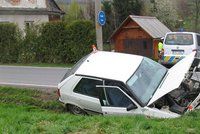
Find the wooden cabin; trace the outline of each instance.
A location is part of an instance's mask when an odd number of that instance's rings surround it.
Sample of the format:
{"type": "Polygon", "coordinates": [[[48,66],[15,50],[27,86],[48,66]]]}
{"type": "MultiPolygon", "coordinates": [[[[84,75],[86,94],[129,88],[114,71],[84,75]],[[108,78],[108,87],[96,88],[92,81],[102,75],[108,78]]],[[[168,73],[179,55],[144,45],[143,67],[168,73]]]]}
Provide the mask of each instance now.
{"type": "Polygon", "coordinates": [[[158,46],[157,48],[158,42],[159,42],[161,37],[164,37],[167,32],[171,31],[162,23],[155,17],[143,16],[139,16],[129,15],[125,20],[119,27],[119,28],[114,31],[110,38],[111,45],[115,46],[114,47],[115,51],[120,52],[134,54],[145,56],[151,58],[157,59],[158,57],[158,46]]]}

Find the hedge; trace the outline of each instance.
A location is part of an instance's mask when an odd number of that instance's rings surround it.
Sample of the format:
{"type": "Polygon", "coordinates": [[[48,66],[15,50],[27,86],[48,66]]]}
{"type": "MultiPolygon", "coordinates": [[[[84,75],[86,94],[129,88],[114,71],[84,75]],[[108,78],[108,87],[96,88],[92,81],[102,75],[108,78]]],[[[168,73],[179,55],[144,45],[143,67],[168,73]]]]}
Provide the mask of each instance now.
{"type": "Polygon", "coordinates": [[[89,54],[87,53],[91,52],[91,45],[95,43],[95,31],[93,23],[89,21],[76,21],[66,26],[66,41],[63,48],[64,48],[62,52],[60,53],[60,57],[62,57],[62,61],[63,60],[66,62],[73,63],[77,61],[79,59],[84,55],[89,54]]]}
{"type": "Polygon", "coordinates": [[[21,42],[21,34],[18,28],[15,24],[9,23],[0,23],[0,62],[3,63],[10,63],[17,62],[19,53],[19,46],[21,42]]]}
{"type": "Polygon", "coordinates": [[[87,54],[91,51],[91,45],[95,43],[95,28],[93,22],[87,21],[82,20],[80,21],[75,21],[67,25],[65,22],[51,22],[43,24],[38,26],[34,26],[30,28],[25,30],[25,36],[21,36],[20,32],[15,24],[0,24],[0,62],[3,63],[39,63],[74,63],[78,61],[81,57],[87,54]]]}
{"type": "Polygon", "coordinates": [[[39,35],[39,27],[35,26],[34,26],[30,29],[31,28],[25,29],[25,37],[24,35],[23,40],[21,44],[20,45],[18,59],[18,63],[34,63],[39,61],[37,57],[37,54],[40,52],[38,51],[40,46],[39,35]]]}

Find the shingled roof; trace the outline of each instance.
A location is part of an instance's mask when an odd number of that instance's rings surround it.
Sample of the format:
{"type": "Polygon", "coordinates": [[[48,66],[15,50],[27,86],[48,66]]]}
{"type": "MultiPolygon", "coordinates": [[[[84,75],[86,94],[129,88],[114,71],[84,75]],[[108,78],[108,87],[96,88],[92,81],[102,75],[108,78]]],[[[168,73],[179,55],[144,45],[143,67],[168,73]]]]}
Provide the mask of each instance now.
{"type": "Polygon", "coordinates": [[[46,15],[51,14],[58,14],[62,15],[66,13],[65,12],[61,10],[57,4],[54,0],[46,0],[47,8],[21,8],[13,7],[15,8],[9,7],[0,7],[0,16],[1,14],[5,15],[14,14],[23,15],[36,14],[34,15],[40,14],[44,15],[48,14],[46,15]]]}
{"type": "Polygon", "coordinates": [[[113,34],[111,35],[110,39],[116,35],[120,30],[127,22],[127,21],[132,20],[134,21],[144,30],[153,38],[159,38],[164,37],[166,33],[172,31],[169,29],[155,17],[145,16],[141,16],[129,15],[126,19],[120,26],[119,28],[115,30],[113,34]]]}

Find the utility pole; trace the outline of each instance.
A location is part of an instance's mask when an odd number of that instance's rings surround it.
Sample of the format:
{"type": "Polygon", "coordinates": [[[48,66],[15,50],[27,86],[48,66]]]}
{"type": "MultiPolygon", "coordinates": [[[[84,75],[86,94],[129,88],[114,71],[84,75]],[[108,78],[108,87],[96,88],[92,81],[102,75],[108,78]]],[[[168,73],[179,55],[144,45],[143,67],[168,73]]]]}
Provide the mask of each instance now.
{"type": "Polygon", "coordinates": [[[101,12],[101,0],[95,0],[95,18],[96,30],[96,34],[97,46],[98,50],[103,50],[103,42],[102,39],[103,41],[102,36],[102,27],[98,22],[98,14],[100,10],[101,12]]]}

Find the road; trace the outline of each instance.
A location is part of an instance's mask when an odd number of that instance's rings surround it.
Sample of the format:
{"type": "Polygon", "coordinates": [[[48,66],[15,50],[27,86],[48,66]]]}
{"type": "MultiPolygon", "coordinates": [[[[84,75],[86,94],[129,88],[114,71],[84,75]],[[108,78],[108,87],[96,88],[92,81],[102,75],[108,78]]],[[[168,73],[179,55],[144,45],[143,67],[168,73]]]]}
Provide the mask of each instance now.
{"type": "Polygon", "coordinates": [[[34,67],[16,66],[0,66],[0,85],[13,86],[26,87],[30,87],[44,89],[56,89],[57,87],[57,85],[63,76],[67,71],[69,69],[65,68],[58,68],[52,67],[54,68],[46,67],[34,67]]]}

